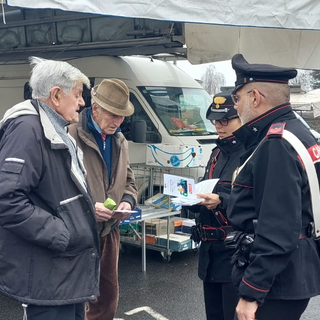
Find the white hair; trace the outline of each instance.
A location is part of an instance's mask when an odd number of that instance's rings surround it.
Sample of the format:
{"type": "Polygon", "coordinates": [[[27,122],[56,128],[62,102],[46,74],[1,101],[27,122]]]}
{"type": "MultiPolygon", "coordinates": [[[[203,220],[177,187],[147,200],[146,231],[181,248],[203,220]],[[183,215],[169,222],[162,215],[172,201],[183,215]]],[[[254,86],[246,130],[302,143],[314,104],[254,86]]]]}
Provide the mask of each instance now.
{"type": "Polygon", "coordinates": [[[83,74],[80,70],[72,66],[68,63],[63,61],[57,61],[44,59],[37,57],[29,57],[30,63],[32,67],[32,74],[30,79],[29,84],[32,89],[32,98],[37,99],[48,99],[50,96],[50,90],[55,86],[59,86],[66,94],[70,93],[75,86],[80,83],[84,84],[88,88],[90,89],[90,82],[87,76],[83,74]]]}

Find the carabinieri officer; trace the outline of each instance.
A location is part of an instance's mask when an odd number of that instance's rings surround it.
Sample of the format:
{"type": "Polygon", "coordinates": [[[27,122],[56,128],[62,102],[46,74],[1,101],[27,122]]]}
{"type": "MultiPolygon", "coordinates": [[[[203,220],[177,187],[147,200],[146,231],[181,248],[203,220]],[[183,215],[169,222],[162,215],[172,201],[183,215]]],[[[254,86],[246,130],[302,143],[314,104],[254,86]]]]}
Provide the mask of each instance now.
{"type": "Polygon", "coordinates": [[[233,172],[240,162],[240,154],[244,151],[244,147],[232,133],[240,127],[241,123],[233,104],[231,97],[231,90],[219,93],[214,96],[213,102],[208,109],[206,117],[215,125],[219,138],[216,143],[218,145],[213,149],[206,168],[204,180],[218,178],[220,179],[212,192],[205,194],[198,194],[198,196],[205,199],[197,208],[200,209],[199,222],[197,226],[201,239],[198,274],[203,283],[205,304],[207,320],[233,320],[238,299],[238,295],[231,281],[231,273],[232,267],[230,261],[234,251],[225,247],[223,242],[227,234],[233,230],[226,217],[226,209],[228,205],[229,196],[231,189],[231,180],[233,172]]]}
{"type": "Polygon", "coordinates": [[[237,76],[235,89],[232,97],[243,126],[233,134],[243,142],[247,151],[241,158],[241,164],[249,159],[235,179],[228,206],[228,219],[236,230],[252,235],[254,241],[245,257],[238,256],[233,271],[233,281],[237,285],[240,298],[237,308],[238,320],[298,320],[306,308],[310,298],[320,294],[320,267],[319,250],[315,241],[311,236],[310,227],[313,217],[311,209],[310,190],[304,166],[299,156],[287,141],[281,138],[284,128],[298,137],[308,150],[316,168],[319,180],[320,172],[319,146],[311,133],[293,113],[290,103],[290,91],[288,80],[295,77],[298,72],[294,69],[262,64],[249,64],[240,53],[232,57],[232,64],[237,76]]]}

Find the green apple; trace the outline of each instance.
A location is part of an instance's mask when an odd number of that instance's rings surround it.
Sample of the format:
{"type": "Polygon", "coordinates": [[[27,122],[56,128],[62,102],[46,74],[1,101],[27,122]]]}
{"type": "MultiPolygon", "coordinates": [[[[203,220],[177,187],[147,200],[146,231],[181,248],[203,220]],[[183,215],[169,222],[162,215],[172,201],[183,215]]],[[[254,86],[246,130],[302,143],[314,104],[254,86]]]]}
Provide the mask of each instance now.
{"type": "Polygon", "coordinates": [[[114,210],[116,208],[116,204],[114,200],[110,198],[107,198],[104,203],[104,207],[105,207],[110,210],[114,210]]]}

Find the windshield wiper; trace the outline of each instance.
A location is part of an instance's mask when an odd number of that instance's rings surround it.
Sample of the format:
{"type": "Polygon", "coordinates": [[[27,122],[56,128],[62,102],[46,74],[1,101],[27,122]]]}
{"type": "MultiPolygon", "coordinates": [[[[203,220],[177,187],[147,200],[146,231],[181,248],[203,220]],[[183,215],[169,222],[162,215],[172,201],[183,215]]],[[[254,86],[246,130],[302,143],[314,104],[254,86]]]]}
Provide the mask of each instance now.
{"type": "Polygon", "coordinates": [[[217,132],[213,132],[202,129],[202,130],[197,129],[195,130],[188,129],[186,130],[169,130],[169,131],[172,135],[179,136],[184,136],[188,135],[193,136],[198,136],[211,135],[215,135],[216,133],[217,132]]]}

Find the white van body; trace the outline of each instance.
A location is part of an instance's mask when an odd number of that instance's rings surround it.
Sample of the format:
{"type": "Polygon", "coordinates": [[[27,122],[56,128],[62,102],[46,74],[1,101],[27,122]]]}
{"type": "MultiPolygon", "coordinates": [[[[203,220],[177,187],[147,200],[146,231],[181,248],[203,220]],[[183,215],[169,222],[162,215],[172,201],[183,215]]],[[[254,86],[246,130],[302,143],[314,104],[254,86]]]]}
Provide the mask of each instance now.
{"type": "MultiPolygon", "coordinates": [[[[214,126],[206,118],[206,111],[213,100],[199,83],[172,63],[145,57],[126,57],[94,56],[70,60],[68,62],[78,68],[91,79],[92,85],[96,85],[106,78],[118,78],[125,82],[130,92],[130,99],[136,108],[133,117],[126,118],[121,128],[129,143],[130,164],[134,167],[146,165],[146,152],[147,144],[159,143],[172,145],[195,146],[202,146],[203,167],[180,169],[170,168],[170,173],[192,177],[197,181],[203,176],[204,166],[207,162],[217,137],[214,126]],[[130,137],[131,126],[132,122],[141,118],[146,121],[148,133],[146,143],[134,143],[130,137]],[[180,125],[185,125],[189,128],[179,128],[175,126],[172,118],[180,125]]],[[[24,99],[24,86],[30,77],[30,65],[0,65],[0,92],[1,98],[0,113],[1,117],[7,109],[24,99]]],[[[148,174],[148,169],[144,168],[143,179],[137,181],[141,196],[150,185],[148,174]]],[[[161,183],[159,179],[152,178],[151,185],[159,187],[161,183]]],[[[89,98],[86,105],[91,103],[89,98]]],[[[150,191],[149,196],[154,192],[150,191]]]]}

